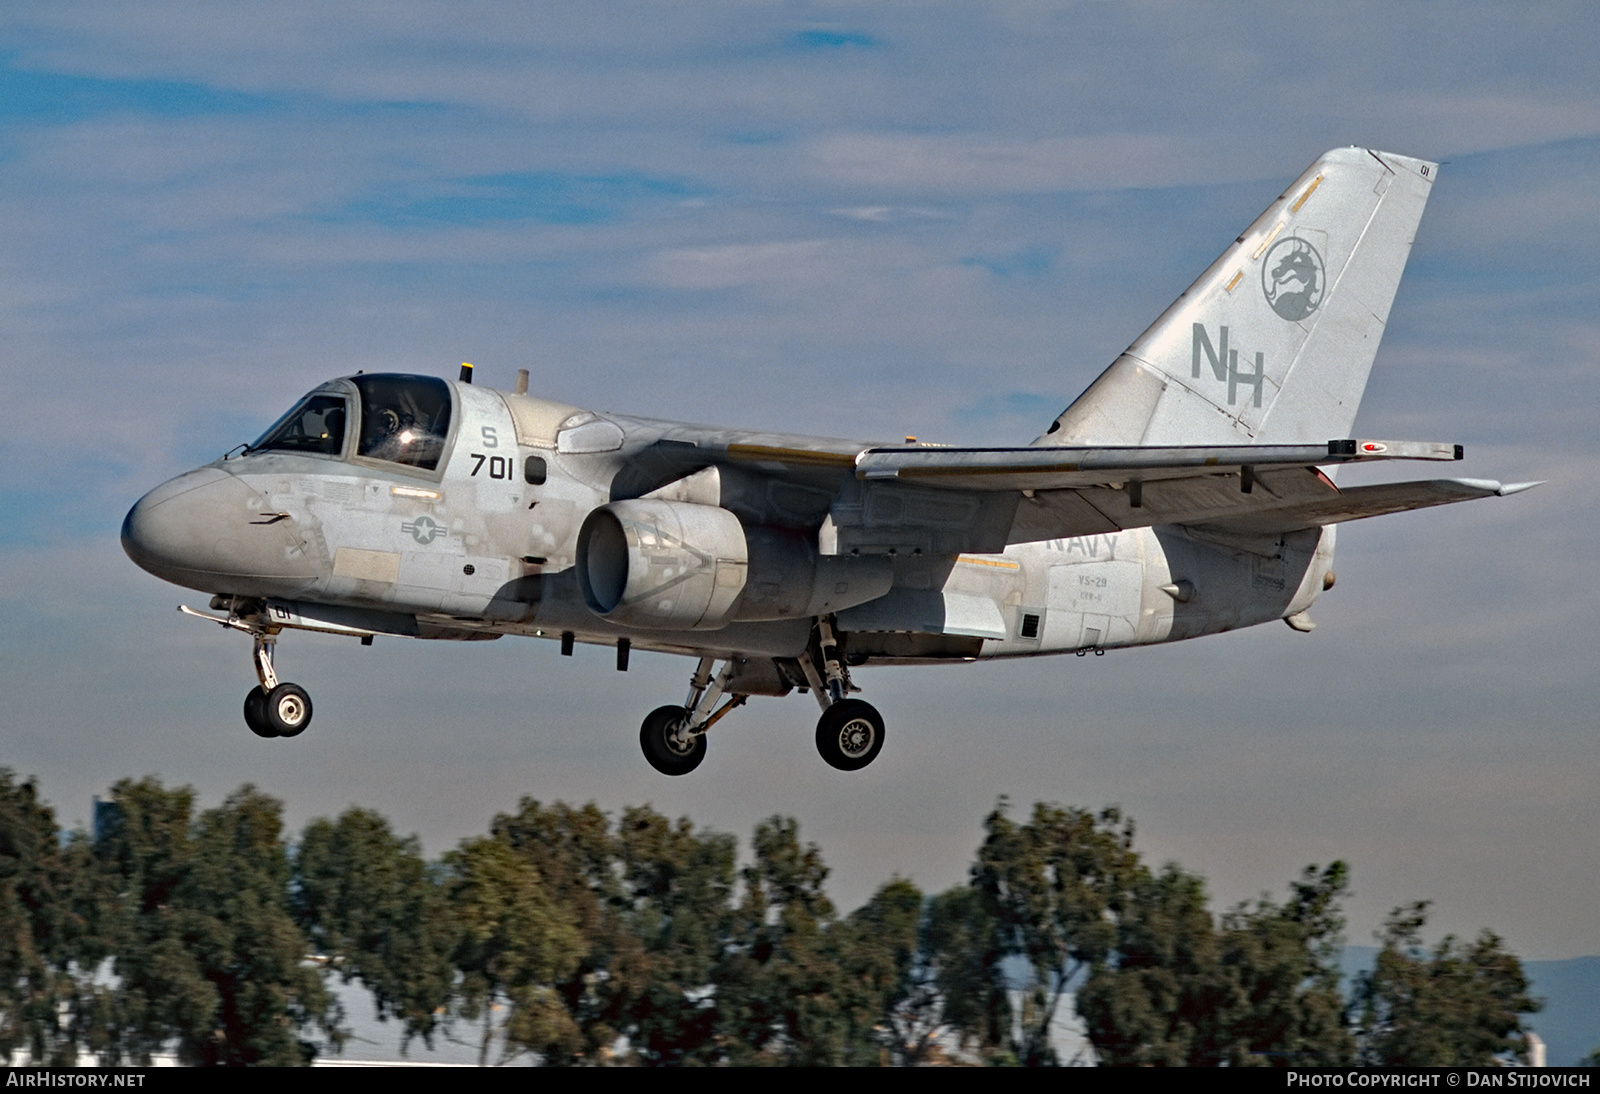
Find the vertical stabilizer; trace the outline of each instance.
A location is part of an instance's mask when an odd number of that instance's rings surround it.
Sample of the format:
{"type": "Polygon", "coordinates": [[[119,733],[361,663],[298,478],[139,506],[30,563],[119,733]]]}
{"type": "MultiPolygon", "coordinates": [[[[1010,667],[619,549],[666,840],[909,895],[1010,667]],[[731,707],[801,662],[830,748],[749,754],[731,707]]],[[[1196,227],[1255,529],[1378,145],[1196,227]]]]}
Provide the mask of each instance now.
{"type": "Polygon", "coordinates": [[[1307,443],[1348,436],[1438,165],[1356,147],[1328,152],[1301,176],[1223,255],[1060,416],[1038,445],[1153,445],[1307,443]]]}

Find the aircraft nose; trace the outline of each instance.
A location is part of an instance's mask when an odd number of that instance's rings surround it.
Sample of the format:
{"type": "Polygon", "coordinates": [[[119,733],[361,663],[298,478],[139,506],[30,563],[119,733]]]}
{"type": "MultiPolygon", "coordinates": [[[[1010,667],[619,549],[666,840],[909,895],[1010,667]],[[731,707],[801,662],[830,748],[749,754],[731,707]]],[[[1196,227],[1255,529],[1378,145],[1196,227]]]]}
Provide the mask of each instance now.
{"type": "Polygon", "coordinates": [[[179,476],[149,492],[127,512],[120,535],[125,552],[141,568],[172,583],[207,592],[266,594],[281,592],[284,579],[301,585],[313,575],[295,537],[287,534],[289,521],[264,522],[260,496],[236,477],[215,468],[204,468],[179,476]]]}

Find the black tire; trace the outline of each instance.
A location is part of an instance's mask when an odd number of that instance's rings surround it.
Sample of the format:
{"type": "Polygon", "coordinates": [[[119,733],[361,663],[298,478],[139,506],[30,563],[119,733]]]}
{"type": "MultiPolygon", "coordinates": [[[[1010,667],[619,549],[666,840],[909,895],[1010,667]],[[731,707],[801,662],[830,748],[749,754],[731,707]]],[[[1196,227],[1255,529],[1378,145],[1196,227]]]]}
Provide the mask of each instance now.
{"type": "Polygon", "coordinates": [[[843,699],[827,708],[819,719],[816,735],[817,748],[823,759],[834,768],[847,771],[861,770],[873,762],[881,751],[884,740],[884,723],[878,711],[868,703],[855,699],[843,699]]]}
{"type": "Polygon", "coordinates": [[[260,738],[276,738],[279,734],[266,723],[266,697],[262,687],[258,685],[248,693],[244,702],[244,719],[249,729],[260,738]]]}
{"type": "Polygon", "coordinates": [[[673,735],[688,714],[682,706],[664,706],[653,711],[644,719],[640,734],[641,747],[647,762],[660,773],[671,776],[681,776],[696,769],[705,757],[707,746],[705,734],[694,736],[686,748],[673,743],[673,735]]]}
{"type": "Polygon", "coordinates": [[[308,693],[298,685],[284,682],[265,695],[264,724],[274,731],[274,735],[282,737],[294,737],[304,731],[310,723],[312,716],[312,705],[308,693]]]}

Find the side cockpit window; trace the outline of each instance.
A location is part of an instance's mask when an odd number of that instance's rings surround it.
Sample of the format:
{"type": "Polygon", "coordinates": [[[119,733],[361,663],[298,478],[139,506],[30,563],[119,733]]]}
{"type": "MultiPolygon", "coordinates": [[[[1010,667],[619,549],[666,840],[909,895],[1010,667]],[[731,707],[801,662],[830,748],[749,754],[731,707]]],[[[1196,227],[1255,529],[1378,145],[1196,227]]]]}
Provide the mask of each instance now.
{"type": "Polygon", "coordinates": [[[442,458],[450,424],[451,400],[448,385],[440,379],[420,376],[372,374],[350,378],[361,394],[361,424],[357,455],[434,471],[442,458]]]}
{"type": "Polygon", "coordinates": [[[338,456],[343,453],[349,401],[339,395],[314,394],[305,398],[249,448],[255,452],[272,450],[338,456]]]}

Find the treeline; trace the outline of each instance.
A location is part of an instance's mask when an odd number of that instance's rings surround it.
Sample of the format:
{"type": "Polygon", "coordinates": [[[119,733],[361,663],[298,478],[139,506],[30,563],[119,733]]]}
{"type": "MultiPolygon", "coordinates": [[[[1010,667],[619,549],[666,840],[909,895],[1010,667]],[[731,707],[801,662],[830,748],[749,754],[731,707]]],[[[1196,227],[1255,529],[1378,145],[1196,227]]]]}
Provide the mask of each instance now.
{"type": "Polygon", "coordinates": [[[405,1043],[470,1042],[482,1064],[532,1056],[548,1064],[1061,1064],[1052,1024],[1075,1005],[1099,1063],[1174,1065],[1478,1064],[1522,1051],[1521,1014],[1535,1010],[1519,963],[1492,934],[1423,950],[1424,905],[1395,912],[1375,968],[1345,997],[1337,968],[1346,867],[1308,868],[1281,903],[1266,899],[1214,916],[1200,878],[1171,865],[1154,871],[1135,852],[1133,824],[1113,808],[1097,814],[1040,803],[1023,822],[996,808],[966,884],[930,897],[902,878],[887,881],[862,908],[840,917],[823,889],[827,871],[817,846],[801,844],[794,820],[775,817],[758,825],[742,870],[734,838],[634,807],[612,820],[595,807],[529,801],[434,862],[367,809],[311,822],[291,845],[276,801],[247,785],[216,808],[197,812],[193,791],[148,779],[118,783],[90,831],[61,832],[34,785],[0,769],[0,1052],[36,1062],[144,1062],[164,1051],[192,1064],[300,1064],[340,1049],[342,1020],[329,978],[362,984],[405,1043]]]}

